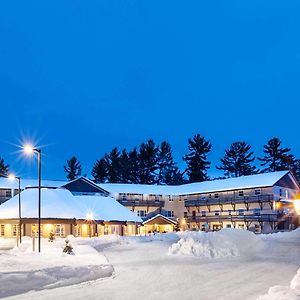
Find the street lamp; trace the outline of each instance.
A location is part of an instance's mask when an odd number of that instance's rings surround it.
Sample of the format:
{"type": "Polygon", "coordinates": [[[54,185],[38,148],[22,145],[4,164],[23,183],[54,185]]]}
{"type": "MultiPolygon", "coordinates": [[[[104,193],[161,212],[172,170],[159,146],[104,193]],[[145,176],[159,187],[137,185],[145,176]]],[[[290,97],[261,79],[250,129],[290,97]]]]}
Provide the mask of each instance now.
{"type": "Polygon", "coordinates": [[[21,178],[18,176],[12,175],[14,174],[9,174],[8,177],[8,179],[12,181],[17,180],[18,180],[18,199],[19,217],[19,241],[21,244],[22,240],[22,234],[21,211],[21,178]]]}
{"type": "Polygon", "coordinates": [[[34,148],[32,145],[28,145],[28,144],[23,147],[24,152],[29,155],[36,153],[38,158],[38,252],[41,252],[41,149],[34,148]]]}

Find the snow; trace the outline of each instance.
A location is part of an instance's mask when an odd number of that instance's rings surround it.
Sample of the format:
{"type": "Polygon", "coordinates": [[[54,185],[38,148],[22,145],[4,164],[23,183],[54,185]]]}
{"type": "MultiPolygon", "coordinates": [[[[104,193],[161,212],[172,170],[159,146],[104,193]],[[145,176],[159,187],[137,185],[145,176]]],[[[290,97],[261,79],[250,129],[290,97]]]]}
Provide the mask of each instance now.
{"type": "Polygon", "coordinates": [[[14,286],[14,292],[6,295],[15,295],[6,299],[21,299],[44,300],[56,298],[67,299],[103,299],[112,300],[116,299],[129,300],[141,299],[146,300],[161,299],[159,300],[179,299],[192,300],[196,299],[215,300],[229,299],[234,300],[260,300],[299,299],[298,291],[299,287],[299,274],[295,277],[296,272],[299,268],[300,254],[300,230],[282,233],[254,235],[253,233],[236,229],[226,229],[213,233],[184,232],[132,237],[110,236],[89,239],[85,238],[70,238],[76,255],[69,260],[80,258],[73,266],[85,271],[90,275],[87,270],[94,270],[85,266],[95,262],[93,266],[97,265],[97,258],[100,265],[109,266],[111,271],[110,276],[97,280],[86,281],[87,277],[82,276],[79,270],[77,278],[82,282],[69,285],[65,278],[71,276],[71,283],[74,279],[75,271],[69,273],[61,267],[62,262],[66,261],[61,252],[62,241],[57,241],[57,246],[44,241],[52,250],[45,254],[49,261],[41,263],[41,273],[38,272],[39,268],[38,254],[16,249],[9,251],[3,251],[0,256],[1,269],[0,280],[1,286],[14,286]],[[178,244],[179,240],[192,238],[195,245],[203,243],[219,255],[198,255],[181,253],[170,254],[169,249],[178,244]],[[18,272],[28,272],[27,280],[22,281],[16,286],[14,277],[10,280],[4,281],[3,273],[18,272]],[[220,255],[223,253],[229,254],[232,249],[236,250],[236,255],[220,255]],[[78,250],[80,246],[86,246],[80,255],[78,250]],[[221,247],[228,252],[215,251],[221,247]],[[49,265],[51,272],[46,272],[49,265]],[[48,275],[52,278],[47,282],[48,275]],[[18,251],[23,252],[20,257],[18,251]],[[106,257],[108,264],[104,264],[106,257]],[[57,266],[61,273],[56,270],[57,266]],[[7,260],[11,261],[5,264],[7,260]]]}
{"type": "Polygon", "coordinates": [[[108,191],[113,194],[120,193],[145,194],[168,195],[183,195],[199,193],[221,192],[219,191],[242,189],[258,187],[270,187],[274,185],[284,176],[290,172],[287,171],[281,171],[277,172],[266,173],[246,176],[234,178],[222,179],[197,183],[186,184],[177,186],[155,185],[131,184],[117,184],[109,183],[99,184],[100,187],[108,191]]]}
{"type": "MultiPolygon", "coordinates": [[[[42,188],[41,202],[42,206],[41,210],[42,218],[85,219],[88,213],[92,213],[95,220],[112,221],[112,220],[123,221],[142,222],[142,220],[135,214],[112,198],[94,195],[90,196],[84,195],[75,196],[69,191],[65,189],[54,189],[42,188]]],[[[38,189],[34,188],[30,188],[21,192],[21,198],[22,218],[36,218],[37,214],[38,194],[38,189]]],[[[0,219],[9,219],[18,218],[18,194],[0,206],[0,219]]]]}
{"type": "MultiPolygon", "coordinates": [[[[7,178],[3,177],[0,177],[0,186],[1,188],[10,189],[18,189],[18,181],[16,180],[11,180],[7,178]]],[[[50,187],[55,188],[60,187],[68,183],[68,181],[58,180],[42,180],[41,185],[44,187],[50,187]]],[[[38,180],[36,179],[24,179],[22,178],[20,184],[21,182],[21,189],[23,189],[27,187],[34,187],[38,186],[38,180]]]]}
{"type": "Polygon", "coordinates": [[[269,289],[268,294],[265,295],[258,298],[258,300],[293,300],[300,299],[300,269],[298,269],[297,273],[292,280],[289,286],[283,286],[277,285],[269,289]]]}
{"type": "MultiPolygon", "coordinates": [[[[49,242],[43,238],[42,248],[42,252],[38,253],[32,252],[32,240],[29,238],[24,238],[23,242],[20,247],[7,251],[0,252],[0,263],[1,267],[0,276],[1,280],[0,298],[26,292],[30,290],[52,289],[62,286],[72,285],[86,281],[95,280],[107,277],[112,276],[113,272],[113,268],[109,263],[106,258],[89,245],[79,245],[76,240],[72,240],[72,244],[75,255],[69,255],[62,252],[65,242],[63,239],[58,239],[53,242],[49,242]]],[[[2,245],[7,243],[4,239],[0,239],[0,247],[2,250],[2,245]]]]}
{"type": "Polygon", "coordinates": [[[191,255],[199,257],[212,259],[245,255],[255,251],[258,247],[259,240],[255,234],[251,232],[239,229],[224,229],[217,232],[184,232],[181,236],[180,240],[169,248],[169,254],[184,255],[191,255]]]}

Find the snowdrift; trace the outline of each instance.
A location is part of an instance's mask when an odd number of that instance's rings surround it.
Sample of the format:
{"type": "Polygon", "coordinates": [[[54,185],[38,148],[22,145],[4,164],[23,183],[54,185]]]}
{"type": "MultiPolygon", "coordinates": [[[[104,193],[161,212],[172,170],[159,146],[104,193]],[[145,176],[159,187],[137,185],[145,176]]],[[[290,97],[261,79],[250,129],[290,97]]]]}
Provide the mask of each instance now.
{"type": "Polygon", "coordinates": [[[251,255],[253,248],[257,247],[260,240],[254,233],[245,230],[233,229],[223,229],[217,232],[185,232],[181,234],[181,238],[178,242],[173,244],[169,249],[169,254],[178,255],[187,255],[213,259],[228,257],[234,257],[242,255],[251,255]]]}
{"type": "Polygon", "coordinates": [[[45,239],[42,240],[42,253],[32,252],[32,242],[30,238],[24,238],[20,247],[7,251],[0,252],[0,263],[1,267],[0,274],[1,281],[0,298],[14,295],[34,290],[40,290],[49,288],[53,288],[71,285],[93,280],[109,277],[113,274],[114,270],[107,260],[105,256],[97,252],[94,248],[89,245],[85,245],[78,243],[75,239],[71,242],[75,255],[69,255],[61,252],[65,244],[64,239],[56,239],[53,243],[49,242],[45,239]]]}
{"type": "Polygon", "coordinates": [[[299,300],[300,298],[300,269],[298,269],[297,273],[292,280],[289,286],[280,286],[278,285],[270,288],[267,295],[261,296],[257,299],[260,300],[299,300]]]}

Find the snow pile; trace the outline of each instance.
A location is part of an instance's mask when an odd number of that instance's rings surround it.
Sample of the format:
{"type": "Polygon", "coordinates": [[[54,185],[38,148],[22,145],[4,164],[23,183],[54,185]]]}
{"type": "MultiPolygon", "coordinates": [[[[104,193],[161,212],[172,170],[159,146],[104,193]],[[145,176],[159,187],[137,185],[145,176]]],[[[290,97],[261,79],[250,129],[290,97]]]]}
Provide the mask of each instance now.
{"type": "Polygon", "coordinates": [[[198,257],[215,259],[213,258],[235,257],[237,256],[251,254],[251,249],[259,244],[259,239],[252,232],[236,229],[224,229],[217,232],[185,232],[181,234],[181,238],[178,242],[173,244],[169,249],[169,254],[198,256],[198,257]]]}
{"type": "Polygon", "coordinates": [[[45,239],[42,240],[42,253],[32,252],[32,240],[29,238],[24,238],[23,242],[20,247],[7,251],[0,252],[0,263],[1,267],[0,274],[0,281],[1,287],[0,294],[0,298],[22,293],[32,290],[40,290],[48,288],[53,288],[71,285],[79,283],[108,277],[112,275],[114,271],[113,267],[109,263],[104,255],[99,254],[94,248],[89,245],[78,244],[75,240],[71,242],[75,255],[69,255],[62,252],[65,243],[64,239],[57,239],[53,242],[49,242],[45,239]]]}
{"type": "Polygon", "coordinates": [[[261,296],[257,299],[260,300],[299,300],[300,298],[300,268],[297,273],[292,280],[289,286],[280,286],[278,285],[270,288],[267,295],[261,296]]]}

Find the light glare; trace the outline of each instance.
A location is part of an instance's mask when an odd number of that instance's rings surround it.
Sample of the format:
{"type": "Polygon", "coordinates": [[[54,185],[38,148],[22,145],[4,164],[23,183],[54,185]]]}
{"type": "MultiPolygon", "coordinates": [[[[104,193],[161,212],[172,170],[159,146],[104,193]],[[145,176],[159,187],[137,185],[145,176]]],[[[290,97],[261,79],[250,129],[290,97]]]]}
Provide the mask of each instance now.
{"type": "Polygon", "coordinates": [[[294,200],[294,207],[295,209],[297,214],[300,215],[300,200],[294,200]]]}
{"type": "Polygon", "coordinates": [[[90,221],[94,219],[94,217],[93,213],[90,212],[86,214],[86,219],[90,221]]]}
{"type": "Polygon", "coordinates": [[[16,178],[17,177],[13,174],[9,174],[8,177],[9,180],[14,181],[16,178]]]}
{"type": "Polygon", "coordinates": [[[34,152],[34,148],[32,147],[33,146],[28,144],[23,147],[25,153],[28,154],[32,154],[34,152]]]}

